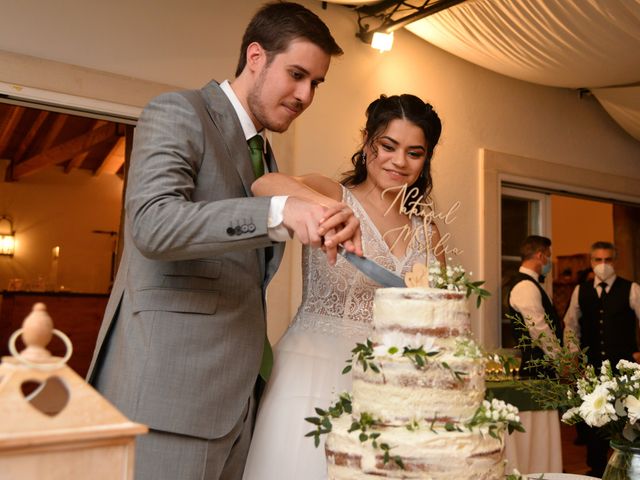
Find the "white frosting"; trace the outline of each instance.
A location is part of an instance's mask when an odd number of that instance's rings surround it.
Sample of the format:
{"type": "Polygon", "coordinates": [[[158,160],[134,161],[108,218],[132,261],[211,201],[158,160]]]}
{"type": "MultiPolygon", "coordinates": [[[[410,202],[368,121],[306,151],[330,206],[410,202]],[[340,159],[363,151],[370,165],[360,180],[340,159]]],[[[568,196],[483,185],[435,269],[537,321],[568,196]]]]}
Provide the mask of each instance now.
{"type": "Polygon", "coordinates": [[[449,331],[457,331],[465,334],[470,331],[470,319],[464,293],[437,289],[416,287],[414,288],[392,288],[380,289],[376,291],[373,309],[374,323],[376,330],[383,331],[389,327],[400,327],[404,329],[428,329],[443,328],[449,331]]]}
{"type": "Polygon", "coordinates": [[[353,414],[358,418],[363,411],[370,414],[379,422],[386,425],[404,425],[414,419],[420,419],[465,422],[471,418],[484,398],[484,361],[471,359],[445,354],[432,357],[424,368],[418,370],[408,358],[378,358],[374,360],[379,366],[380,374],[369,369],[365,372],[359,364],[355,365],[353,372],[353,414]],[[460,379],[454,375],[454,371],[461,372],[460,379]],[[446,362],[450,368],[445,368],[441,362],[446,362]]]}
{"type": "Polygon", "coordinates": [[[377,429],[381,434],[377,441],[393,446],[390,455],[402,457],[406,470],[399,470],[392,461],[385,466],[382,460],[382,450],[372,448],[371,441],[362,442],[358,439],[360,431],[348,433],[351,422],[350,416],[343,416],[333,422],[333,432],[327,439],[325,447],[327,452],[329,468],[329,479],[337,480],[348,479],[379,479],[386,476],[393,477],[440,480],[490,479],[494,480],[502,479],[504,475],[504,464],[502,457],[504,444],[502,440],[491,437],[486,430],[476,429],[472,431],[450,432],[440,429],[422,428],[414,432],[404,428],[377,429]]]}

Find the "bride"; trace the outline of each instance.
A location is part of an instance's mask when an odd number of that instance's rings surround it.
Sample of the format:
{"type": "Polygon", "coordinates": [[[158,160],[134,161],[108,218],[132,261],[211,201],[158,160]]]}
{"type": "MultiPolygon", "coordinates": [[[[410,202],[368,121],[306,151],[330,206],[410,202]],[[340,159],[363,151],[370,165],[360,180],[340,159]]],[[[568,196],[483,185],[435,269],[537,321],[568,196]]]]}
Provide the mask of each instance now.
{"type": "MultiPolygon", "coordinates": [[[[302,256],[303,280],[303,300],[288,330],[275,348],[273,370],[260,404],[243,480],[326,480],[326,468],[323,443],[316,449],[312,438],[304,437],[314,427],[303,419],[316,415],[314,407],[327,408],[341,392],[351,390],[351,376],[341,374],[355,342],[364,342],[370,333],[373,296],[378,285],[359,272],[340,256],[334,266],[330,266],[321,251],[304,247],[302,256]]],[[[402,276],[417,262],[445,262],[441,255],[434,255],[430,246],[438,243],[440,237],[436,226],[428,220],[426,209],[412,210],[410,203],[420,197],[427,198],[432,186],[430,170],[432,156],[441,132],[441,122],[431,105],[410,94],[380,97],[369,105],[362,147],[352,157],[353,168],[340,183],[319,175],[292,177],[277,173],[262,176],[251,186],[255,195],[290,195],[306,197],[330,206],[339,202],[346,203],[360,220],[364,256],[402,276]],[[400,203],[402,187],[417,194],[405,196],[405,206],[400,203]]]]}

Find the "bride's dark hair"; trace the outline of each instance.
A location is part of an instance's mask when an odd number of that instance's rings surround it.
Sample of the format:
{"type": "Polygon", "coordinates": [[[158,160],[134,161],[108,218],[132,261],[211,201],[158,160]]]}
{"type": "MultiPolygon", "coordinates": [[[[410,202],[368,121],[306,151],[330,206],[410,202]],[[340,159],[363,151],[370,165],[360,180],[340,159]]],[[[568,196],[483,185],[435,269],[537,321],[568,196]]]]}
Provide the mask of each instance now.
{"type": "Polygon", "coordinates": [[[408,189],[417,188],[420,195],[428,196],[432,188],[432,179],[430,170],[433,153],[441,133],[441,122],[433,107],[416,96],[409,94],[388,96],[382,95],[368,106],[366,113],[367,119],[365,127],[366,141],[351,158],[353,169],[344,173],[341,183],[346,186],[354,186],[364,182],[367,177],[366,163],[364,159],[364,147],[369,146],[374,156],[377,156],[376,141],[387,129],[391,121],[397,119],[404,119],[421,128],[424,133],[427,145],[426,159],[421,173],[417,180],[408,189]]]}

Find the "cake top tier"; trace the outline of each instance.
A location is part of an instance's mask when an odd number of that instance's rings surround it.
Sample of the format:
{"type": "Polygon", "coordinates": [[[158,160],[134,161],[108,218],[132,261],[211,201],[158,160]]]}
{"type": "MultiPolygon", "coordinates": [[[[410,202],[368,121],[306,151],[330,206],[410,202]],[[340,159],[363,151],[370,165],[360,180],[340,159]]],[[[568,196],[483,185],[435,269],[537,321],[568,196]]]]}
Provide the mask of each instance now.
{"type": "Polygon", "coordinates": [[[470,328],[470,317],[465,293],[451,290],[419,287],[411,288],[383,288],[376,291],[374,300],[373,315],[374,328],[378,333],[390,329],[397,329],[430,335],[440,336],[437,332],[442,329],[455,335],[464,335],[468,333],[470,328]]]}

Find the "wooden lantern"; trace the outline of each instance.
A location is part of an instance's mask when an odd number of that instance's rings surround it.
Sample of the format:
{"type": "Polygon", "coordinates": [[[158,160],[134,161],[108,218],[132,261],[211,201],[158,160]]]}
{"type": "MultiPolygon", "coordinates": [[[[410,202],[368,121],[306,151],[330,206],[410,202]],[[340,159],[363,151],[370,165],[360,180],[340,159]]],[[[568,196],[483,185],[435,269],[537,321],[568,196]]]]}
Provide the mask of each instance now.
{"type": "Polygon", "coordinates": [[[65,364],[71,354],[71,345],[66,335],[54,329],[44,304],[38,302],[23,323],[23,328],[14,333],[10,341],[11,356],[3,357],[0,366],[0,480],[17,479],[25,480],[38,479],[55,480],[88,479],[94,480],[133,479],[135,436],[147,433],[147,427],[130,421],[65,364]],[[54,357],[45,348],[54,334],[61,337],[67,345],[67,353],[64,358],[54,357]],[[15,340],[21,334],[26,348],[19,353],[15,349],[15,340]]]}

